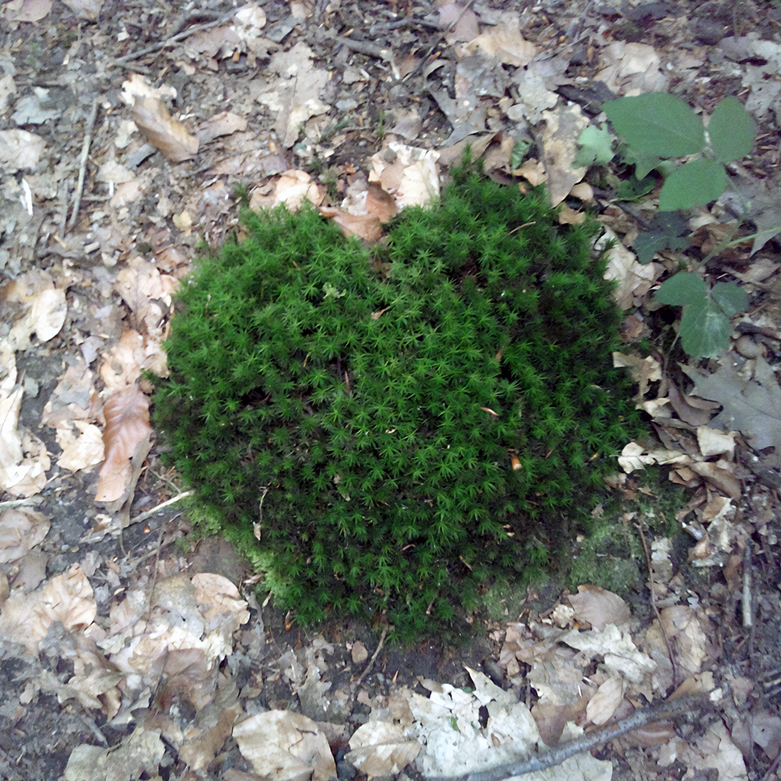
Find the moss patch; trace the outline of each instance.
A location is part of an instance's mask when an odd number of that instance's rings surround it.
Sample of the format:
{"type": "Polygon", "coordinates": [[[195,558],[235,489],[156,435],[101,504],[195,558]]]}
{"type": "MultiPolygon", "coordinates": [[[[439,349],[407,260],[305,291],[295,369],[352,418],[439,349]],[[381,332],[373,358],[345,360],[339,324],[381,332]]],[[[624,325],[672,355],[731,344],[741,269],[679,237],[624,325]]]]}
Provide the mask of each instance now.
{"type": "Polygon", "coordinates": [[[542,192],[526,195],[463,169],[433,210],[409,209],[391,226],[386,244],[369,252],[309,211],[293,216],[283,210],[245,218],[249,237],[202,261],[182,290],[167,349],[171,377],[157,381],[154,416],[173,463],[198,494],[202,524],[232,538],[265,575],[264,586],[303,623],[337,613],[382,614],[408,639],[454,621],[458,607],[474,607],[477,587],[491,576],[522,583],[545,569],[552,554],[564,549],[573,521],[585,524],[601,492],[602,480],[637,424],[627,377],[612,367],[610,353],[617,346],[618,318],[601,260],[593,260],[589,247],[598,226],[560,227],[542,192]]]}

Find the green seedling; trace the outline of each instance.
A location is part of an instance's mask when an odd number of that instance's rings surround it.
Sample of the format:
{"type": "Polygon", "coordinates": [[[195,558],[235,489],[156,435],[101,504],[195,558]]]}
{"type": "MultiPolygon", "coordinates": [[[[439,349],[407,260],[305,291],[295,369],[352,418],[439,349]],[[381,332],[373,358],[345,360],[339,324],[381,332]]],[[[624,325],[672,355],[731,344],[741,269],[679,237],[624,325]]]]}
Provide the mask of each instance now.
{"type": "Polygon", "coordinates": [[[599,225],[561,227],[542,190],[525,195],[468,169],[460,170],[434,209],[409,208],[391,225],[386,241],[370,250],[344,237],[313,210],[246,214],[247,239],[202,262],[182,289],[167,348],[170,377],[156,379],[154,418],[169,460],[197,492],[202,525],[234,540],[264,576],[263,587],[302,624],[350,613],[388,620],[403,641],[442,630],[477,604],[478,589],[495,577],[521,584],[540,572],[588,522],[617,456],[638,426],[628,378],[612,366],[620,317],[604,274],[606,261],[589,250],[599,225]]]}
{"type": "MultiPolygon", "coordinates": [[[[706,130],[701,120],[687,104],[676,96],[664,93],[651,94],[622,98],[604,104],[603,109],[614,128],[628,145],[627,160],[635,165],[636,178],[643,181],[653,169],[659,170],[665,177],[659,196],[659,208],[662,213],[691,208],[714,201],[722,195],[729,181],[725,164],[748,155],[752,150],[756,136],[756,127],[752,118],[736,98],[728,96],[719,103],[711,116],[706,130]],[[689,158],[679,165],[671,163],[670,158],[689,158]]],[[[728,348],[731,331],[730,318],[746,308],[748,302],[744,292],[734,283],[720,283],[709,290],[700,278],[692,274],[679,274],[666,281],[655,295],[661,303],[684,306],[680,329],[682,348],[692,357],[714,357],[728,348]]],[[[681,225],[660,216],[651,231],[638,237],[636,248],[640,262],[650,262],[655,252],[665,249],[683,249],[686,245],[681,225]]]]}

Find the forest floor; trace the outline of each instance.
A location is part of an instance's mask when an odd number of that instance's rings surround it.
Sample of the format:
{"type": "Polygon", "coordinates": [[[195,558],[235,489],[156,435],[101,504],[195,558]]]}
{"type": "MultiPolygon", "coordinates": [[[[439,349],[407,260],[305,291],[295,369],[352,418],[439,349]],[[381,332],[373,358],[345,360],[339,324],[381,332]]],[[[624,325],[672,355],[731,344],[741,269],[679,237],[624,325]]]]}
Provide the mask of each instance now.
{"type": "Polygon", "coordinates": [[[552,756],[556,764],[534,779],[763,779],[781,777],[781,611],[778,510],[781,395],[773,368],[781,351],[781,281],[777,235],[781,228],[781,8],[774,2],[720,0],[481,2],[275,0],[238,7],[220,0],[191,3],[156,0],[5,0],[0,9],[0,570],[0,778],[15,781],[65,779],[196,779],[444,777],[510,764],[493,777],[510,777],[524,757],[552,756]],[[174,310],[171,297],[204,242],[215,248],[239,228],[240,200],[256,208],[307,199],[366,240],[376,240],[388,201],[373,201],[379,187],[399,207],[434,197],[469,143],[490,176],[508,183],[546,183],[565,220],[578,220],[586,204],[620,240],[611,262],[640,404],[649,418],[649,441],[628,444],[613,489],[627,501],[612,533],[573,552],[583,579],[493,595],[492,609],[461,644],[432,640],[403,649],[361,622],[338,622],[307,632],[255,594],[256,579],[227,542],[194,536],[176,474],[162,465],[149,422],[144,370],[164,371],[163,342],[174,310]],[[733,246],[708,263],[707,280],[739,282],[752,301],[721,361],[688,362],[722,381],[716,403],[697,397],[678,365],[685,355],[632,352],[674,327],[677,310],[662,310],[651,294],[680,264],[707,254],[735,225],[730,197],[686,213],[689,248],[657,252],[651,262],[637,263],[633,242],[654,219],[656,192],[636,204],[617,204],[614,189],[633,174],[626,165],[572,166],[582,128],[605,121],[599,106],[608,99],[648,92],[673,92],[706,117],[727,94],[739,97],[756,122],[759,137],[751,155],[729,166],[730,188],[752,203],[744,235],[755,225],[765,241],[733,246]],[[734,411],[732,434],[707,427],[720,408],[734,411]],[[661,474],[641,469],[657,460],[661,474]]]}

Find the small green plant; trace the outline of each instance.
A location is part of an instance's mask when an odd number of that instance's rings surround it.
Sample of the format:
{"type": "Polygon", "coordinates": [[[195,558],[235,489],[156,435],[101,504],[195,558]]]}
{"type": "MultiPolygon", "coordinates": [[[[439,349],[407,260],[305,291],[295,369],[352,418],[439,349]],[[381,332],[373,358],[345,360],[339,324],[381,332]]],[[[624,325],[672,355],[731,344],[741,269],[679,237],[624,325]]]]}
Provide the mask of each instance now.
{"type": "MultiPolygon", "coordinates": [[[[652,93],[633,97],[620,98],[603,105],[603,109],[614,128],[627,144],[627,162],[634,163],[637,180],[644,180],[651,170],[658,169],[665,177],[659,196],[659,212],[669,212],[706,204],[720,197],[726,188],[728,180],[725,164],[748,155],[752,150],[756,136],[754,120],[735,97],[723,98],[711,116],[706,131],[701,120],[685,102],[676,96],[664,93],[652,93]],[[669,158],[689,158],[679,166],[672,165],[669,158]]],[[[681,344],[685,352],[694,357],[716,357],[728,349],[732,330],[729,318],[747,308],[748,302],[745,292],[734,283],[719,283],[711,289],[696,274],[677,274],[666,281],[655,294],[660,303],[684,306],[680,328],[681,344]]],[[[651,231],[638,237],[638,255],[641,262],[650,262],[655,251],[684,247],[681,226],[674,221],[659,219],[651,231]]],[[[727,246],[727,242],[703,261],[702,265],[727,246]]]]}
{"type": "Polygon", "coordinates": [[[593,259],[589,245],[598,228],[593,220],[576,227],[560,227],[541,190],[525,196],[467,169],[458,172],[435,209],[407,209],[390,228],[386,243],[369,251],[309,210],[245,215],[249,238],[206,260],[183,286],[167,349],[170,377],[156,380],[154,418],[172,464],[197,492],[205,526],[234,540],[264,574],[264,586],[304,624],[341,613],[386,614],[401,639],[410,639],[454,622],[459,608],[476,606],[477,588],[494,576],[517,582],[540,572],[551,554],[567,548],[566,522],[585,521],[637,420],[627,376],[612,367],[611,352],[617,346],[619,316],[604,274],[605,258],[593,259]]]}
{"type": "Polygon", "coordinates": [[[625,140],[629,150],[629,161],[636,165],[636,178],[642,179],[653,169],[669,170],[659,196],[659,211],[673,211],[706,204],[719,198],[725,190],[728,179],[724,164],[746,156],[751,152],[757,134],[754,121],[739,101],[731,96],[723,99],[711,115],[706,136],[702,121],[682,99],[667,93],[651,93],[607,102],[602,107],[617,133],[625,140]],[[695,157],[670,170],[668,158],[695,157]]]}

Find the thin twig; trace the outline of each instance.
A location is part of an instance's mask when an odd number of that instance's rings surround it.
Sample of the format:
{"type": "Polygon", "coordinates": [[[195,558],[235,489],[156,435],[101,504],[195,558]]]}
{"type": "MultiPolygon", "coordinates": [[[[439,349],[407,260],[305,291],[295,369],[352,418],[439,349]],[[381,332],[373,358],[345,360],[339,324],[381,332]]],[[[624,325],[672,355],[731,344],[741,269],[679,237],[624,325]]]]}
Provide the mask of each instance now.
{"type": "Polygon", "coordinates": [[[742,601],[742,623],[744,628],[752,628],[754,624],[753,619],[753,604],[751,586],[751,564],[752,560],[751,549],[751,541],[748,535],[745,539],[745,546],[743,554],[743,578],[742,601]]]}
{"type": "Polygon", "coordinates": [[[645,555],[649,576],[649,586],[652,606],[657,618],[666,645],[672,668],[673,680],[673,685],[677,687],[678,679],[677,668],[673,651],[661,614],[656,603],[655,584],[653,572],[652,561],[641,524],[635,524],[639,532],[645,555]]]}
{"type": "Polygon", "coordinates": [[[109,746],[108,740],[98,727],[93,718],[87,713],[85,708],[85,712],[79,713],[78,716],[82,722],[86,725],[99,741],[105,746],[109,746]]]}
{"type": "Polygon", "coordinates": [[[544,770],[562,763],[573,756],[587,751],[635,729],[684,709],[695,711],[709,704],[707,696],[697,696],[665,701],[658,705],[638,710],[631,716],[603,729],[588,733],[577,739],[566,743],[543,754],[520,761],[499,766],[483,771],[479,771],[456,777],[433,777],[428,781],[500,781],[511,777],[544,770]]]}
{"type": "Polygon", "coordinates": [[[86,132],[83,144],[79,166],[79,171],[77,187],[74,196],[74,201],[73,210],[68,225],[69,229],[74,229],[78,216],[85,178],[87,161],[99,105],[99,98],[95,98],[86,126],[86,132]]]}
{"type": "Polygon", "coordinates": [[[174,497],[159,504],[153,508],[138,515],[132,518],[130,518],[127,525],[132,525],[146,520],[161,510],[183,499],[193,495],[195,491],[187,491],[181,493],[174,497]]]}
{"type": "Polygon", "coordinates": [[[232,18],[234,12],[229,12],[221,16],[220,18],[191,27],[176,34],[161,42],[156,43],[137,51],[112,60],[112,64],[123,65],[147,55],[158,51],[168,46],[186,38],[195,33],[206,30],[225,23],[232,18]]]}
{"type": "Polygon", "coordinates": [[[166,521],[161,522],[153,570],[152,580],[148,595],[148,600],[145,615],[152,609],[152,602],[157,578],[159,561],[162,544],[163,535],[166,525],[166,521]]]}
{"type": "Polygon", "coordinates": [[[378,645],[369,662],[361,674],[354,683],[354,687],[357,688],[365,677],[371,670],[380,652],[384,645],[384,642],[387,636],[388,631],[388,627],[387,625],[383,627],[381,636],[378,645]]]}
{"type": "Polygon", "coordinates": [[[33,496],[22,499],[14,500],[9,500],[0,502],[0,509],[7,509],[27,505],[40,503],[42,497],[37,497],[33,496]]]}

